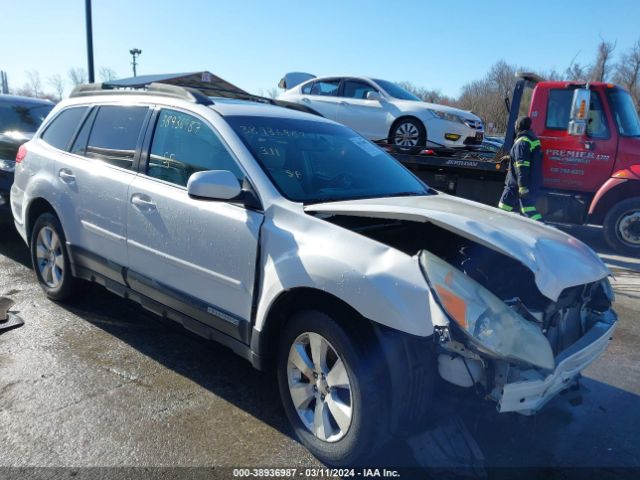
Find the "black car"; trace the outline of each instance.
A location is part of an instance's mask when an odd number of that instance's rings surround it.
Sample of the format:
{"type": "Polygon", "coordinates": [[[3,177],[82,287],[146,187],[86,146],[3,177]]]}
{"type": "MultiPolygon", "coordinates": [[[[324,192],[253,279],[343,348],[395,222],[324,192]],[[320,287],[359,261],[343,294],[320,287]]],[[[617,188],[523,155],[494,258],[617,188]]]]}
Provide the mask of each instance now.
{"type": "Polygon", "coordinates": [[[55,105],[51,101],[27,97],[8,95],[0,95],[0,216],[3,218],[10,214],[9,193],[14,177],[15,162],[16,154],[20,146],[31,138],[47,115],[55,105]]]}

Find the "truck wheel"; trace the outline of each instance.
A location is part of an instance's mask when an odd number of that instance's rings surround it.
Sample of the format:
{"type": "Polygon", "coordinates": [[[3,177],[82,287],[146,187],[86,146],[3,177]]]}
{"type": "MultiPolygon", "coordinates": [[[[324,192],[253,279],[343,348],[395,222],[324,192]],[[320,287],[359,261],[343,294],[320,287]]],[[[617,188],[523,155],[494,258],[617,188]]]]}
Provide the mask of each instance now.
{"type": "Polygon", "coordinates": [[[33,265],[39,284],[49,298],[53,300],[60,301],[68,299],[77,288],[79,280],[73,277],[71,273],[69,258],[66,246],[66,239],[58,218],[50,213],[44,213],[37,218],[32,231],[30,242],[30,251],[33,265]]]}
{"type": "Polygon", "coordinates": [[[614,250],[634,254],[640,254],[640,198],[631,198],[621,202],[613,207],[607,214],[604,221],[604,235],[607,242],[614,250]]]}
{"type": "Polygon", "coordinates": [[[374,375],[363,359],[368,345],[364,342],[357,342],[343,327],[327,314],[316,310],[306,310],[294,314],[287,324],[280,341],[277,366],[279,389],[286,414],[297,436],[307,449],[323,463],[333,466],[350,466],[365,465],[386,438],[388,411],[386,396],[387,391],[379,375],[374,375]]]}
{"type": "Polygon", "coordinates": [[[389,134],[388,143],[396,146],[400,152],[414,154],[424,149],[427,141],[427,133],[425,127],[419,120],[411,118],[403,118],[394,123],[389,134]]]}

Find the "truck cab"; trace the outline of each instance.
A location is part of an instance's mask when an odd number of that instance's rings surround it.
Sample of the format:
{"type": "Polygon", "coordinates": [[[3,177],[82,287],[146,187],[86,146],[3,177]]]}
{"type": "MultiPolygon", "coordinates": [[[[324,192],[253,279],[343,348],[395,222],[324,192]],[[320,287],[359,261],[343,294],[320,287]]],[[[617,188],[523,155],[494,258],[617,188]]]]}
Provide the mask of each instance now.
{"type": "Polygon", "coordinates": [[[547,222],[603,225],[606,241],[616,250],[622,250],[632,253],[640,254],[640,121],[633,100],[625,89],[610,83],[587,83],[544,81],[531,74],[521,74],[513,95],[505,151],[512,143],[515,118],[522,110],[520,103],[530,95],[525,89],[531,87],[529,113],[532,120],[532,129],[541,141],[543,160],[534,174],[539,180],[537,206],[547,222]]]}

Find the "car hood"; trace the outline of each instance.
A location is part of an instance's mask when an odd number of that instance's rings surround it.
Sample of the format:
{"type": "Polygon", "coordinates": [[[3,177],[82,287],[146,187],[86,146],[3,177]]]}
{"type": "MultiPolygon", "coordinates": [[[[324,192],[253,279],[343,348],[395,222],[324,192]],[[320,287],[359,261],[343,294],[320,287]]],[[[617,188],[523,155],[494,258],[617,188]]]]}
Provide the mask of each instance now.
{"type": "Polygon", "coordinates": [[[481,119],[471,112],[456,108],[422,101],[416,101],[392,99],[391,102],[403,111],[410,112],[408,111],[430,110],[458,115],[468,119],[479,121],[481,119]]]}
{"type": "Polygon", "coordinates": [[[610,272],[596,253],[579,240],[554,228],[499,209],[444,194],[426,196],[415,196],[343,201],[309,205],[304,207],[305,212],[382,218],[423,222],[429,222],[483,245],[518,261],[534,273],[536,284],[541,293],[553,301],[557,301],[562,291],[567,288],[600,280],[608,276],[610,272]]]}

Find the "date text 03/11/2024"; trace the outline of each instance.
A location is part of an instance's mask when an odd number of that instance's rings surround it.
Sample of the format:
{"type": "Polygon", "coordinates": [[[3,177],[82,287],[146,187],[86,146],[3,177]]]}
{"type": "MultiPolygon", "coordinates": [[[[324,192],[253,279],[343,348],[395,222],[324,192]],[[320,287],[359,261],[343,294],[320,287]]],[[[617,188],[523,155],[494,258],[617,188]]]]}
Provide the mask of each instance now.
{"type": "Polygon", "coordinates": [[[233,469],[233,478],[293,478],[297,477],[310,478],[355,478],[359,477],[366,478],[397,478],[401,476],[398,471],[394,470],[374,468],[351,469],[321,468],[307,468],[303,469],[293,468],[264,468],[250,469],[245,468],[241,469],[233,469]]]}

